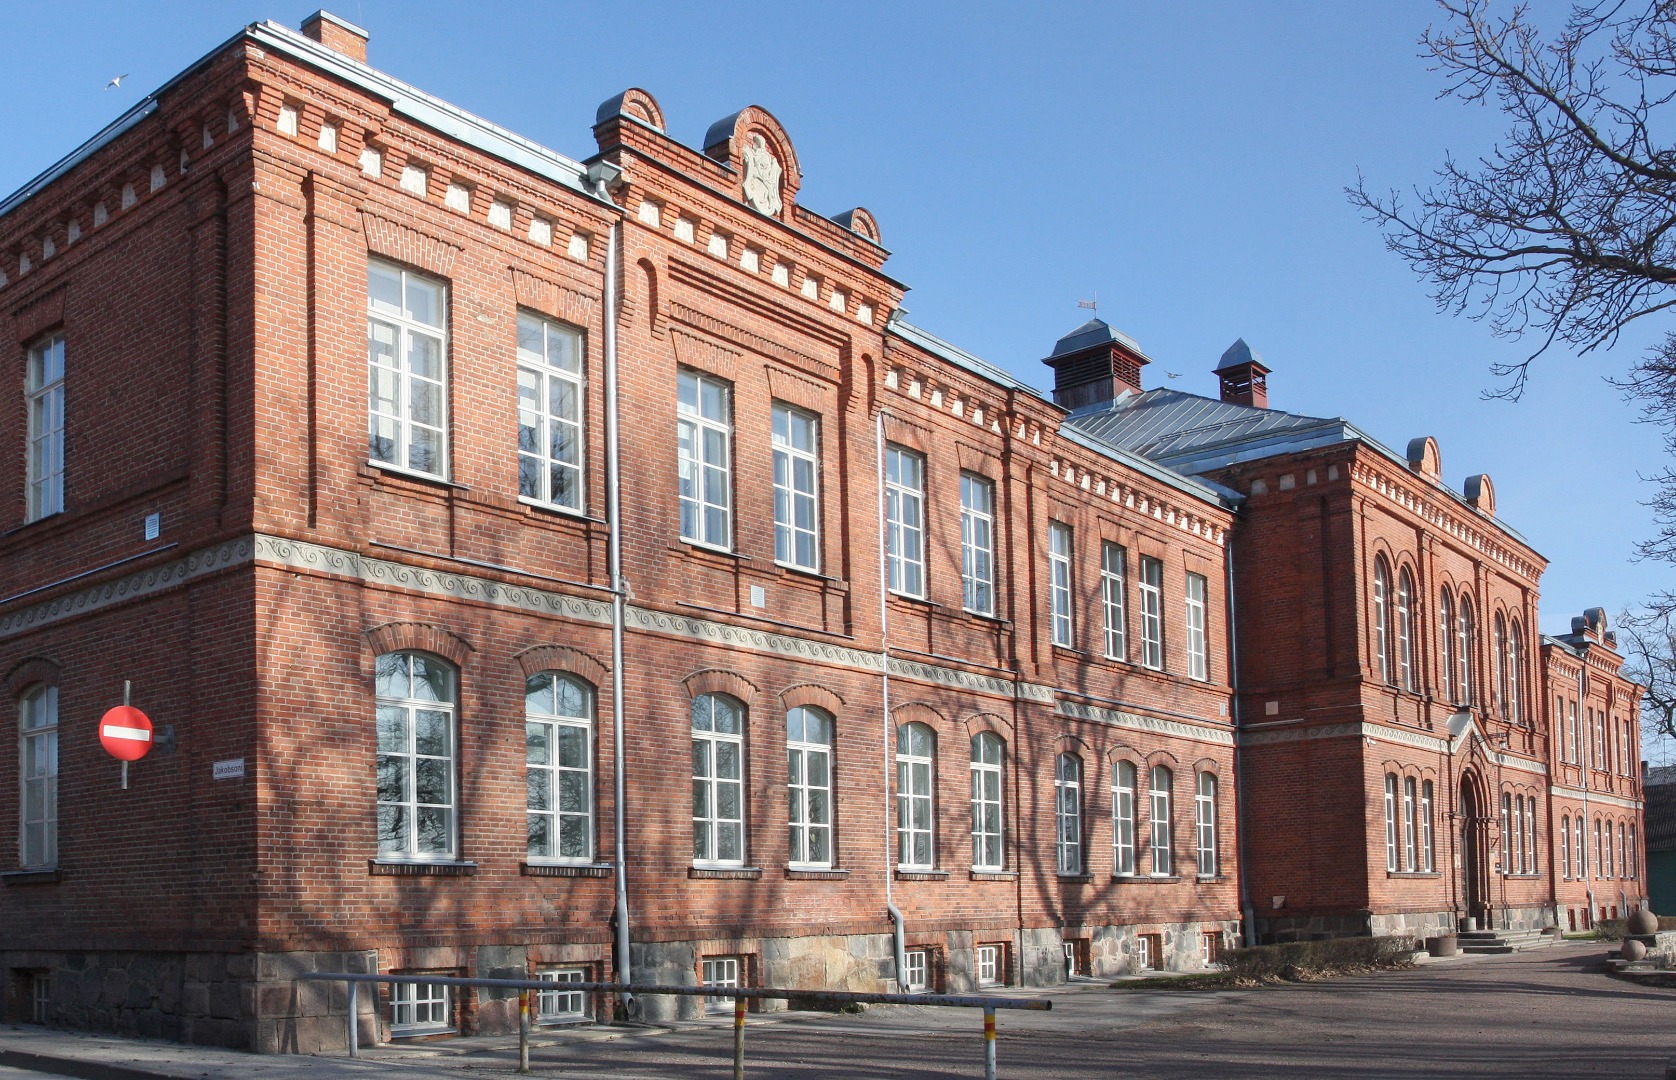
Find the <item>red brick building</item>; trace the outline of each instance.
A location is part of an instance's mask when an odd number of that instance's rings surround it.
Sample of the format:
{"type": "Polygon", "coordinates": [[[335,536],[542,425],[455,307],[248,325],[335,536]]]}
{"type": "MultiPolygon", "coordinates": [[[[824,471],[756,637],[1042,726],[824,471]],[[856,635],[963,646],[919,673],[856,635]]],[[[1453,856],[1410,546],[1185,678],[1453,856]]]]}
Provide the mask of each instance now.
{"type": "MultiPolygon", "coordinates": [[[[654,98],[631,89],[600,106],[586,162],[539,147],[367,66],[365,32],[323,13],[294,30],[248,26],[0,206],[0,420],[0,673],[19,720],[19,754],[0,760],[0,827],[20,838],[0,885],[0,951],[11,1016],[285,1052],[342,1045],[343,1003],[296,971],[336,970],[952,991],[1205,964],[1242,933],[1413,931],[1469,913],[1522,925],[1551,920],[1557,895],[1536,878],[1489,890],[1497,833],[1487,814],[1505,774],[1523,776],[1549,830],[1539,672],[1534,629],[1540,557],[1494,518],[1486,483],[1467,501],[1442,488],[1432,457],[1404,463],[1343,425],[1234,405],[1255,417],[1252,452],[1197,462],[1183,413],[1142,437],[1141,349],[1097,320],[1055,348],[1053,399],[904,320],[877,223],[864,208],[826,217],[800,205],[798,156],[775,117],[753,106],[714,124],[697,149],[671,139],[654,98]],[[1452,697],[1431,598],[1443,589],[1508,622],[1514,706],[1452,697]],[[126,790],[95,729],[124,688],[173,740],[133,767],[126,790]],[[1419,862],[1380,872],[1384,776],[1431,800],[1419,862]],[[1457,796],[1471,790],[1479,879],[1449,874],[1457,796]]],[[[367,1038],[506,1029],[515,1021],[506,996],[408,989],[366,1006],[367,1038]]],[[[557,988],[539,999],[543,1023],[581,1020],[609,1006],[557,988]]],[[[1470,639],[1475,681],[1492,678],[1489,631],[1470,639]]],[[[636,1006],[654,1017],[703,1005],[645,997],[636,1006]]]]}

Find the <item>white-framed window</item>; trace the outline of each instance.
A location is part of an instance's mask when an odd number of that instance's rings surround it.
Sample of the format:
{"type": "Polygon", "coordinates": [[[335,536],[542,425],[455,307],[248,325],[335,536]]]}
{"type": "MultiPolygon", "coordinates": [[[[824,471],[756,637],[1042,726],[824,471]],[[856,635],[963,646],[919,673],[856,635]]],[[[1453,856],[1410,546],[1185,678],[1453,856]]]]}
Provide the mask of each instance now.
{"type": "Polygon", "coordinates": [[[1574,872],[1572,856],[1571,819],[1568,814],[1562,816],[1559,833],[1562,877],[1569,879],[1573,877],[1574,872]]]}
{"type": "Polygon", "coordinates": [[[448,469],[446,429],[448,412],[446,362],[447,286],[391,264],[371,260],[368,269],[369,456],[372,461],[429,476],[446,477],[448,469]]]}
{"type": "Polygon", "coordinates": [[[1140,556],[1138,590],[1140,605],[1141,647],[1141,664],[1156,671],[1164,668],[1164,642],[1162,592],[1163,564],[1161,560],[1146,556],[1140,556]]]}
{"type": "Polygon", "coordinates": [[[1149,970],[1153,968],[1154,959],[1151,953],[1151,935],[1136,935],[1135,942],[1135,965],[1137,970],[1149,970]]]}
{"type": "Polygon", "coordinates": [[[1537,846],[1537,818],[1536,797],[1530,796],[1525,799],[1526,857],[1526,872],[1532,874],[1539,872],[1539,854],[1537,846]]]}
{"type": "Polygon", "coordinates": [[[1596,817],[1594,821],[1594,875],[1597,879],[1601,877],[1604,871],[1605,876],[1610,876],[1610,869],[1607,863],[1607,855],[1602,846],[1602,823],[1600,818],[1596,817]]]}
{"type": "Polygon", "coordinates": [[[1406,567],[1401,570],[1398,579],[1395,613],[1397,636],[1398,682],[1403,689],[1413,692],[1416,688],[1416,679],[1414,617],[1415,597],[1412,577],[1406,567]]]}
{"type": "Polygon", "coordinates": [[[1073,645],[1072,596],[1072,532],[1069,526],[1059,522],[1051,522],[1048,527],[1048,547],[1050,614],[1050,631],[1053,644],[1068,648],[1073,645]]]}
{"type": "MultiPolygon", "coordinates": [[[[739,956],[704,957],[701,962],[701,981],[706,986],[721,988],[737,988],[741,986],[741,965],[739,956]]],[[[706,1011],[715,1012],[732,1010],[733,998],[725,994],[705,996],[706,1011]]]]}
{"type": "Polygon", "coordinates": [[[1524,650],[1521,624],[1516,618],[1510,621],[1508,644],[1508,720],[1516,725],[1522,721],[1523,703],[1524,650]]]}
{"type": "Polygon", "coordinates": [[[1637,839],[1636,827],[1633,823],[1628,826],[1628,841],[1627,856],[1629,868],[1628,875],[1631,879],[1637,879],[1639,875],[1639,851],[1637,839]]]}
{"type": "Polygon", "coordinates": [[[1396,680],[1395,669],[1391,656],[1389,610],[1391,586],[1390,571],[1383,555],[1376,557],[1372,597],[1373,609],[1375,654],[1381,681],[1393,684],[1396,680]]]}
{"type": "Polygon", "coordinates": [[[1508,716],[1509,701],[1508,639],[1506,618],[1499,610],[1495,615],[1493,623],[1492,659],[1493,665],[1495,702],[1498,712],[1504,717],[1508,716]]]}
{"type": "Polygon", "coordinates": [[[1151,768],[1150,815],[1152,875],[1157,876],[1170,876],[1173,872],[1172,818],[1171,813],[1173,774],[1167,766],[1158,765],[1151,768]]]}
{"type": "Polygon", "coordinates": [[[1612,825],[1611,821],[1604,821],[1605,830],[1604,861],[1603,866],[1605,878],[1609,879],[1616,876],[1613,844],[1612,825]]]}
{"type": "Polygon", "coordinates": [[[1004,977],[1004,967],[1002,955],[1003,946],[995,944],[977,945],[974,951],[976,981],[979,986],[989,986],[1000,985],[1004,977]]]}
{"type": "Polygon", "coordinates": [[[1197,847],[1197,874],[1202,877],[1214,877],[1220,872],[1217,833],[1217,777],[1210,772],[1199,772],[1196,781],[1195,804],[1195,816],[1197,847]]]}
{"type": "Polygon", "coordinates": [[[685,541],[728,550],[731,545],[731,387],[727,382],[690,370],[681,370],[678,376],[678,430],[680,534],[685,541]]]}
{"type": "Polygon", "coordinates": [[[1004,748],[1000,738],[991,732],[981,732],[971,738],[971,764],[972,867],[981,870],[1001,870],[1004,866],[1002,797],[1004,748]]]}
{"type": "Polygon", "coordinates": [[[58,688],[49,684],[32,688],[20,701],[20,769],[19,774],[21,802],[20,825],[20,866],[25,869],[49,868],[57,865],[58,713],[58,688]]]}
{"type": "Polygon", "coordinates": [[[921,723],[908,723],[897,726],[897,828],[899,844],[898,863],[903,869],[929,869],[935,866],[933,795],[935,741],[931,729],[921,723]]]}
{"type": "Polygon", "coordinates": [[[1470,599],[1463,593],[1459,602],[1457,660],[1459,675],[1459,704],[1470,705],[1473,700],[1474,686],[1472,677],[1476,639],[1474,618],[1470,599]]]}
{"type": "Polygon", "coordinates": [[[1567,704],[1570,752],[1570,761],[1581,764],[1582,760],[1581,753],[1582,736],[1578,710],[1578,704],[1576,700],[1570,700],[1567,704]]]}
{"type": "Polygon", "coordinates": [[[1207,968],[1221,963],[1222,945],[1222,935],[1218,932],[1205,930],[1201,930],[1199,936],[1201,961],[1207,968]]]}
{"type": "Polygon", "coordinates": [[[961,472],[961,493],[962,565],[963,603],[966,610],[983,615],[993,615],[995,611],[994,570],[994,486],[989,480],[971,473],[961,472]]]}
{"type": "Polygon", "coordinates": [[[1127,627],[1126,602],[1127,552],[1122,545],[1105,541],[1102,545],[1102,597],[1104,616],[1105,656],[1109,659],[1126,660],[1126,631],[1127,627]]]}
{"type": "Polygon", "coordinates": [[[1411,873],[1418,868],[1418,852],[1419,842],[1416,816],[1417,808],[1417,785],[1414,777],[1406,777],[1403,781],[1402,795],[1403,855],[1403,869],[1411,873]]]}
{"type": "Polygon", "coordinates": [[[705,694],[694,697],[691,708],[693,779],[693,857],[695,863],[742,865],[745,857],[743,806],[743,707],[735,700],[722,694],[705,694]]]}
{"type": "Polygon", "coordinates": [[[1112,795],[1114,875],[1129,876],[1136,872],[1135,816],[1136,782],[1136,767],[1129,761],[1120,761],[1115,768],[1112,795]]]}
{"type": "Polygon", "coordinates": [[[445,985],[405,983],[394,983],[391,992],[391,1034],[395,1037],[428,1034],[452,1030],[452,987],[445,985]]]}
{"type": "Polygon", "coordinates": [[[929,951],[924,949],[910,949],[904,951],[904,973],[902,981],[902,991],[910,993],[924,992],[929,988],[930,965],[929,951]]]}
{"type": "Polygon", "coordinates": [[[526,680],[526,752],[527,768],[528,858],[575,862],[593,861],[592,692],[584,683],[565,675],[543,671],[526,680]]]}
{"type": "Polygon", "coordinates": [[[51,985],[50,974],[43,972],[35,972],[30,975],[29,982],[31,1009],[31,1022],[40,1025],[48,1024],[51,1019],[51,985]]]}
{"type": "Polygon", "coordinates": [[[582,336],[577,332],[528,313],[520,312],[517,319],[517,347],[519,496],[541,503],[578,511],[583,508],[584,453],[582,336]]]}
{"type": "Polygon", "coordinates": [[[925,597],[924,524],[924,457],[915,452],[895,445],[887,445],[885,467],[887,565],[890,591],[913,597],[925,597]]]}
{"type": "Polygon", "coordinates": [[[1588,854],[1586,840],[1586,828],[1584,815],[1580,814],[1573,819],[1573,826],[1574,848],[1576,852],[1577,866],[1577,878],[1582,879],[1588,875],[1588,854]]]}
{"type": "Polygon", "coordinates": [[[556,984],[553,989],[544,989],[537,991],[536,1011],[538,1023],[564,1023],[580,1021],[588,1019],[585,993],[579,990],[564,990],[560,988],[563,984],[589,982],[582,968],[553,968],[539,970],[535,975],[540,982],[556,984]]]}
{"type": "Polygon", "coordinates": [[[819,571],[818,478],[818,417],[776,401],[772,408],[772,426],[775,539],[776,562],[811,571],[819,571]]]}
{"type": "Polygon", "coordinates": [[[832,766],[833,722],[823,711],[806,707],[795,707],[787,712],[787,730],[790,863],[795,866],[830,867],[833,863],[833,789],[832,766]]]}
{"type": "Polygon", "coordinates": [[[1453,599],[1450,590],[1446,587],[1440,592],[1439,619],[1439,665],[1442,675],[1446,700],[1459,705],[1461,699],[1454,655],[1454,648],[1456,637],[1453,599]]]}
{"type": "Polygon", "coordinates": [[[1055,790],[1056,800],[1057,868],[1059,874],[1078,875],[1083,874],[1081,796],[1082,764],[1079,758],[1071,754],[1059,754],[1056,760],[1055,790]]]}
{"type": "Polygon", "coordinates": [[[1421,825],[1423,868],[1426,873],[1435,872],[1436,867],[1435,856],[1435,844],[1433,818],[1434,789],[1432,780],[1424,780],[1421,785],[1420,815],[1421,825]]]}
{"type": "Polygon", "coordinates": [[[378,814],[379,856],[409,859],[448,860],[457,856],[455,735],[456,677],[452,667],[437,657],[418,652],[405,651],[384,654],[376,658],[378,814]]]}
{"type": "Polygon", "coordinates": [[[64,504],[65,432],[65,338],[61,335],[55,335],[29,348],[25,384],[28,432],[26,521],[31,521],[62,512],[64,504]]]}
{"type": "Polygon", "coordinates": [[[1384,812],[1387,864],[1387,871],[1395,872],[1398,868],[1397,793],[1398,784],[1396,774],[1385,774],[1385,787],[1384,812]]]}
{"type": "Polygon", "coordinates": [[[1501,802],[1501,828],[1503,873],[1514,874],[1520,871],[1519,861],[1520,857],[1519,848],[1522,831],[1521,820],[1522,798],[1515,804],[1512,796],[1504,791],[1501,802]]]}
{"type": "Polygon", "coordinates": [[[1203,681],[1209,679],[1207,628],[1207,580],[1204,575],[1188,572],[1185,581],[1185,604],[1188,674],[1190,678],[1203,681]]]}

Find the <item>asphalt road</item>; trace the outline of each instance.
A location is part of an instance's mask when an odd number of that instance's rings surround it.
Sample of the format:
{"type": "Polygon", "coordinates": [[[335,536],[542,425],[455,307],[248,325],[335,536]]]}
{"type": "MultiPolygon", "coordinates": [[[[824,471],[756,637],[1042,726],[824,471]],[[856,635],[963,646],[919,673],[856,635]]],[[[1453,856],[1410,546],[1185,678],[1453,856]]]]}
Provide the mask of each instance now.
{"type": "MultiPolygon", "coordinates": [[[[1213,993],[1108,991],[1084,987],[1048,992],[1056,1003],[1051,1014],[1000,1013],[1000,1076],[1009,1078],[1126,1077],[1250,1080],[1307,1077],[1642,1077],[1663,1079],[1666,1062],[1676,1054],[1676,990],[1638,987],[1597,973],[1603,946],[1588,943],[1504,957],[1462,959],[1405,971],[1256,990],[1213,993]]],[[[908,1007],[750,1027],[747,1034],[747,1075],[755,1080],[883,1077],[926,1080],[982,1076],[981,1012],[908,1007]]],[[[538,1048],[534,1068],[538,1075],[625,1080],[730,1077],[731,1032],[721,1028],[538,1048]]],[[[455,1062],[462,1070],[503,1072],[509,1063],[497,1053],[455,1062]]]]}

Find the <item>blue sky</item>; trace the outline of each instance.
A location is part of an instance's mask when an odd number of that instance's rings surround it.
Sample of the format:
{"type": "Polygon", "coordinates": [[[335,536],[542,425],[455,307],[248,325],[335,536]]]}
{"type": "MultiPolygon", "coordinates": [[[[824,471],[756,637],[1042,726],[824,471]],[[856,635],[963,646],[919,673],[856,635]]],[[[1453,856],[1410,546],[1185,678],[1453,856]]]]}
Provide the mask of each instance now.
{"type": "MultiPolygon", "coordinates": [[[[1439,100],[1415,39],[1438,12],[1424,0],[1357,3],[674,5],[340,1],[333,11],[370,29],[373,65],[563,153],[586,157],[595,105],[630,85],[657,96],[674,137],[696,145],[711,122],[751,103],[768,108],[789,130],[805,173],[800,202],[826,214],[863,204],[876,214],[913,321],[1043,386],[1052,342],[1087,317],[1076,301],[1098,297],[1100,316],[1134,337],[1154,359],[1146,383],[1215,394],[1211,369],[1234,338],[1244,336],[1269,363],[1272,406],[1347,419],[1398,451],[1416,434],[1438,438],[1449,484],[1484,471],[1494,480],[1500,514],[1553,562],[1543,581],[1542,629],[1562,633],[1586,605],[1618,610],[1651,590],[1676,586],[1676,567],[1632,562],[1633,544],[1652,530],[1640,474],[1665,464],[1658,438],[1601,378],[1622,372],[1659,327],[1648,327],[1607,355],[1546,355],[1521,403],[1483,400],[1492,362],[1521,359],[1531,346],[1494,339],[1486,326],[1435,311],[1424,288],[1344,199],[1359,170],[1381,187],[1423,183],[1448,150],[1467,159],[1488,148],[1504,126],[1495,110],[1439,100]]],[[[8,46],[0,80],[0,191],[10,192],[246,22],[270,19],[296,27],[318,2],[135,2],[0,6],[0,37],[8,46]]]]}

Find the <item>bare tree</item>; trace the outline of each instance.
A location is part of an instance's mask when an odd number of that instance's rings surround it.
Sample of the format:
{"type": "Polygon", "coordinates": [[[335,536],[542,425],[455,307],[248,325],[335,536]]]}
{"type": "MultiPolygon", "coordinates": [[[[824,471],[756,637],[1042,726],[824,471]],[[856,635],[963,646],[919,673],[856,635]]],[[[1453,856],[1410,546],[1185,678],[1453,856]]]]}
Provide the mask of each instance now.
{"type": "MultiPolygon", "coordinates": [[[[1676,134],[1676,0],[1606,0],[1574,6],[1564,26],[1550,40],[1540,33],[1523,4],[1503,18],[1491,17],[1488,0],[1439,0],[1447,20],[1420,40],[1445,82],[1442,96],[1497,106],[1511,125],[1496,149],[1469,165],[1448,157],[1428,189],[1413,191],[1411,205],[1397,191],[1375,196],[1362,178],[1347,194],[1384,231],[1387,245],[1430,281],[1439,308],[1486,321],[1502,336],[1532,335],[1539,343],[1524,361],[1491,368],[1503,382],[1494,395],[1517,399],[1524,387],[1531,363],[1557,341],[1586,352],[1614,345],[1626,325],[1676,305],[1676,144],[1660,141],[1676,134]]],[[[1667,450],[1676,457],[1676,332],[1671,332],[1615,384],[1641,404],[1644,420],[1663,428],[1667,450]]],[[[1667,466],[1651,476],[1658,534],[1640,546],[1648,556],[1676,562],[1676,469],[1667,466]]]]}
{"type": "Polygon", "coordinates": [[[1676,737],[1676,606],[1657,604],[1621,614],[1617,621],[1618,648],[1625,659],[1623,674],[1644,686],[1641,720],[1643,731],[1668,738],[1676,737]]]}

